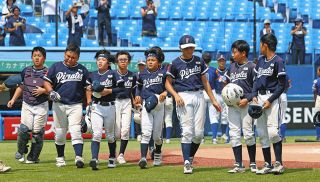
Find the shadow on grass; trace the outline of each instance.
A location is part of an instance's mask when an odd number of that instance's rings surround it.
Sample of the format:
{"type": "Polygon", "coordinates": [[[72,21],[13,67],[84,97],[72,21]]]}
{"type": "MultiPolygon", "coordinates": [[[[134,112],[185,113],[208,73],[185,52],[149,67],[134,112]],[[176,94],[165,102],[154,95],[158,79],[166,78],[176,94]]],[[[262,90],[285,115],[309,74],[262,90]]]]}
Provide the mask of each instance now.
{"type": "Polygon", "coordinates": [[[311,171],[314,169],[310,168],[299,168],[295,169],[285,169],[284,174],[297,173],[307,171],[311,171]]]}
{"type": "Polygon", "coordinates": [[[220,171],[225,169],[226,168],[221,168],[220,166],[219,168],[213,167],[202,167],[200,168],[194,168],[193,172],[197,172],[195,173],[202,172],[206,172],[210,171],[208,172],[213,171],[211,172],[216,171],[220,171]]]}

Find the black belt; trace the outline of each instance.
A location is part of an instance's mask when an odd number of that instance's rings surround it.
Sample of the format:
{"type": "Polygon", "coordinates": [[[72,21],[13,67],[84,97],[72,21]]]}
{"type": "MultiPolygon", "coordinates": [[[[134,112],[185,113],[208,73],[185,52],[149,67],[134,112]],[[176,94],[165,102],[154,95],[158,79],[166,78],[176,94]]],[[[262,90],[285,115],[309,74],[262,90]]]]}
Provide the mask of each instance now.
{"type": "Polygon", "coordinates": [[[187,91],[199,91],[201,89],[197,88],[195,88],[186,90],[187,91]]]}
{"type": "Polygon", "coordinates": [[[272,92],[268,90],[260,90],[257,92],[261,95],[272,94],[272,92]]]}
{"type": "Polygon", "coordinates": [[[109,102],[103,101],[93,101],[94,104],[98,104],[102,106],[110,106],[115,105],[115,102],[113,101],[109,102]]]}
{"type": "Polygon", "coordinates": [[[173,96],[170,95],[166,97],[170,98],[173,96]]]}

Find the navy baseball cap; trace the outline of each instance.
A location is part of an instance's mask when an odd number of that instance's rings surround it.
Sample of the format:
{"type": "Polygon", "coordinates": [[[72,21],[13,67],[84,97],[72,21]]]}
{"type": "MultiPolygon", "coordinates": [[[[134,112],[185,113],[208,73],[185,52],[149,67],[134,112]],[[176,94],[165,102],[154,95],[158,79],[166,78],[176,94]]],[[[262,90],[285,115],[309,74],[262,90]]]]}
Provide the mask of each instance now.
{"type": "Polygon", "coordinates": [[[179,41],[180,48],[183,49],[190,47],[196,47],[195,41],[194,37],[193,37],[190,35],[185,35],[181,37],[179,41]]]}
{"type": "Polygon", "coordinates": [[[298,17],[298,18],[295,19],[294,22],[303,22],[303,19],[298,17]]]}
{"type": "Polygon", "coordinates": [[[217,61],[222,60],[224,60],[225,62],[226,59],[223,54],[221,54],[217,56],[217,61]]]}

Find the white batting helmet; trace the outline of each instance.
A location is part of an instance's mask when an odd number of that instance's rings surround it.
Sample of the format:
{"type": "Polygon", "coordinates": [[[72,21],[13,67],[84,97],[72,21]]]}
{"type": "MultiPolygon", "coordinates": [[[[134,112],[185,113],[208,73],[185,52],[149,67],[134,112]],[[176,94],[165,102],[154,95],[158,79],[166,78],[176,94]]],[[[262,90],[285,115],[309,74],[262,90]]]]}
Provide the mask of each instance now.
{"type": "Polygon", "coordinates": [[[243,90],[239,85],[232,83],[228,83],[223,89],[221,94],[224,101],[228,106],[236,106],[242,98],[239,98],[243,96],[243,90]]]}

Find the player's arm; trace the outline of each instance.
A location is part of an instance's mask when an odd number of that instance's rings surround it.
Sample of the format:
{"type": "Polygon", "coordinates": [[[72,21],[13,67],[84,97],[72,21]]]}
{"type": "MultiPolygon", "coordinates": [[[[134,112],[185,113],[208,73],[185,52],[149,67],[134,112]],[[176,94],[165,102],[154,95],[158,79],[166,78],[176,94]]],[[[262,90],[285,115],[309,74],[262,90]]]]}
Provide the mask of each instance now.
{"type": "Polygon", "coordinates": [[[92,90],[87,88],[86,87],[86,92],[85,90],[86,95],[87,105],[91,105],[90,104],[92,101],[92,90]]]}
{"type": "Polygon", "coordinates": [[[210,85],[205,75],[206,74],[202,74],[201,76],[201,80],[203,84],[205,90],[210,99],[212,104],[216,109],[217,111],[221,112],[221,107],[216,100],[212,92],[211,86],[210,85]]]}
{"type": "Polygon", "coordinates": [[[166,89],[174,98],[178,107],[182,107],[184,106],[184,102],[182,98],[179,95],[174,89],[172,85],[172,77],[168,76],[167,75],[165,85],[166,89]]]}
{"type": "Polygon", "coordinates": [[[22,95],[23,91],[23,85],[20,85],[20,86],[16,88],[15,92],[11,100],[7,103],[7,107],[9,108],[13,108],[12,107],[17,99],[22,95]]]}
{"type": "Polygon", "coordinates": [[[146,10],[142,8],[141,7],[140,13],[141,11],[141,16],[143,17],[147,14],[147,10],[146,10]]]}
{"type": "Polygon", "coordinates": [[[160,94],[159,97],[159,101],[162,102],[166,99],[167,93],[166,89],[165,91],[160,94]]]}

